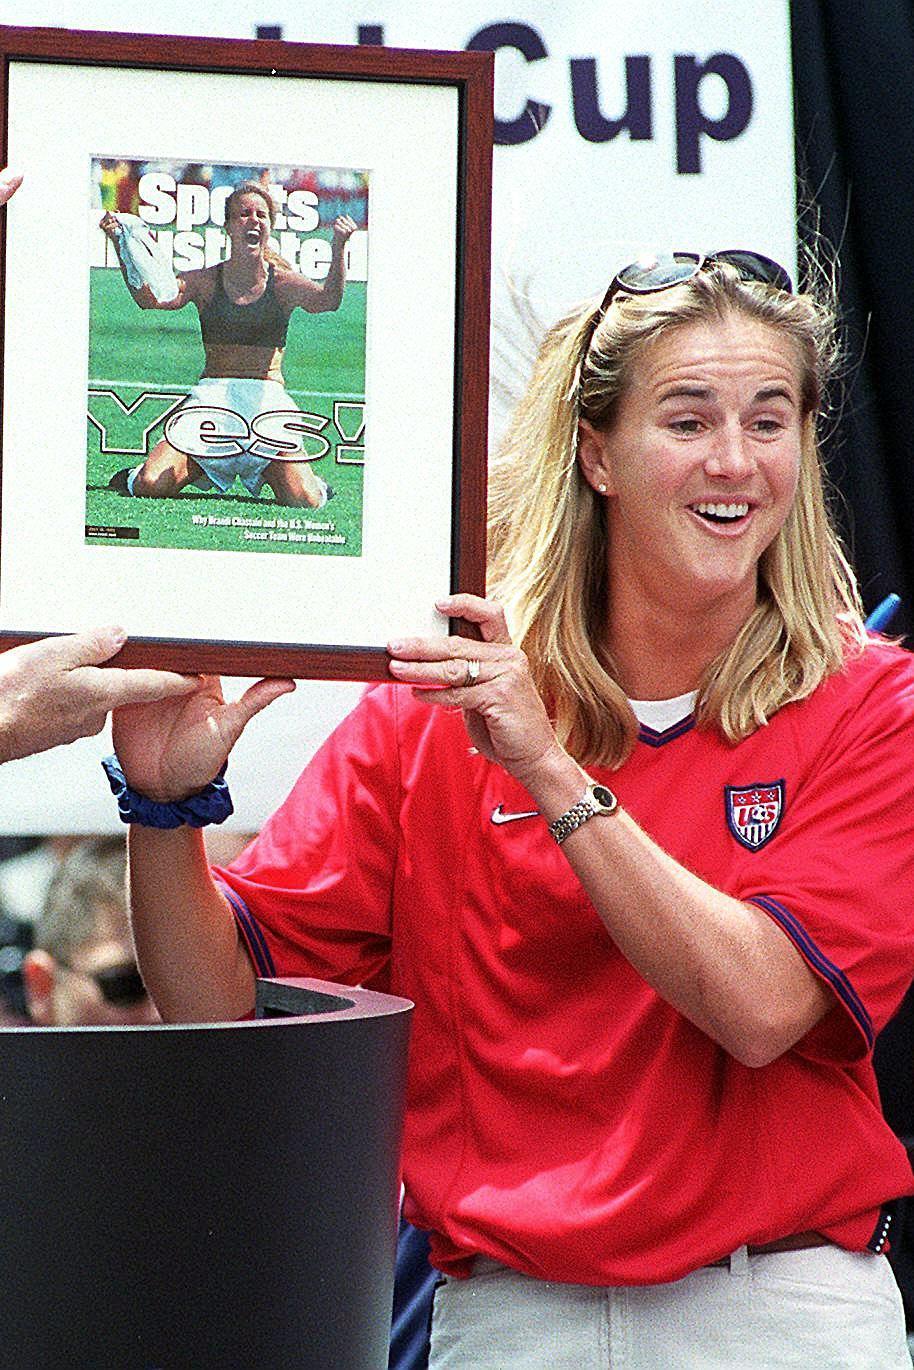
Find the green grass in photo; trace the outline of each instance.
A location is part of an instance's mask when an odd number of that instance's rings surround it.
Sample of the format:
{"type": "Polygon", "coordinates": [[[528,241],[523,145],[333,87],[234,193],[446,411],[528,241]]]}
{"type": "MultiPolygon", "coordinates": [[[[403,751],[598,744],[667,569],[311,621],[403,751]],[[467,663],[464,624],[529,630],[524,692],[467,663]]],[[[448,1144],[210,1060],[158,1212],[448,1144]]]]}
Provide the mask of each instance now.
{"type": "Polygon", "coordinates": [[[365,283],[348,281],[339,310],[322,314],[292,313],[283,368],[287,390],[301,410],[330,419],[322,434],[331,444],[330,452],[313,463],[313,469],[334,489],[334,497],[319,511],[291,508],[276,503],[268,487],[255,499],[237,482],[227,494],[189,490],[174,498],[127,498],[107,488],[110,477],[120,468],[138,466],[162,435],[165,419],[200,377],[204,359],[197,312],[192,306],[176,311],[142,311],[130,297],[119,271],[94,267],[91,273],[89,395],[86,520],[88,543],[127,547],[194,548],[282,553],[359,556],[362,542],[362,465],[345,459],[347,447],[360,446],[365,435],[356,438],[364,395],[365,283]],[[334,424],[334,400],[356,402],[339,406],[334,424]]]}

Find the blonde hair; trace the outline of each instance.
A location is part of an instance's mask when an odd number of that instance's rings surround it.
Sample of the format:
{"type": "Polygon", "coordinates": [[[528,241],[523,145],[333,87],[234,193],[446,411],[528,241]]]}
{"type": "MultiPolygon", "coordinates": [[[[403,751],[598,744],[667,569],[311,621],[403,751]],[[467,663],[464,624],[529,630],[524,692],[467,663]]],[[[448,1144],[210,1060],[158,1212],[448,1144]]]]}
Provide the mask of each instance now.
{"type": "Polygon", "coordinates": [[[560,740],[582,764],[621,765],[636,741],[637,723],[607,650],[607,530],[604,501],[585,482],[576,460],[579,419],[603,431],[611,427],[633,363],[654,340],[675,328],[742,315],[766,324],[795,340],[800,361],[803,422],[798,489],[788,518],[759,562],[759,602],[733,641],[707,668],[698,688],[698,723],[716,727],[734,744],[749,735],[786,703],[804,698],[866,641],[855,580],[827,513],[816,429],[825,391],[839,359],[833,307],[808,293],[791,295],[760,283],[743,281],[732,265],[709,263],[687,283],[646,296],[618,295],[600,318],[594,301],[576,309],[546,333],[530,382],[492,469],[489,503],[490,590],[504,605],[514,639],[527,652],[535,682],[551,713],[560,740]]]}
{"type": "Polygon", "coordinates": [[[33,930],[33,946],[48,952],[60,961],[70,961],[86,943],[107,936],[109,929],[122,929],[127,936],[128,922],[126,899],[126,848],[124,836],[88,838],[78,843],[63,857],[52,875],[41,911],[33,930]]]}

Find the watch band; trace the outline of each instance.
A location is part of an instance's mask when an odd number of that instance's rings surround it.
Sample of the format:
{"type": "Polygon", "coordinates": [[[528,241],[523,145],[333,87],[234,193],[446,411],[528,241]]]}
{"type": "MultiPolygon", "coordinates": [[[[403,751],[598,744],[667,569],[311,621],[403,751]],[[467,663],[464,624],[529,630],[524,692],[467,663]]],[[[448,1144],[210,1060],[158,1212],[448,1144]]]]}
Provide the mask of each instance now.
{"type": "Polygon", "coordinates": [[[587,787],[582,798],[556,820],[549,825],[549,832],[560,846],[569,835],[595,816],[609,816],[616,812],[618,805],[618,799],[606,786],[591,782],[587,787]]]}

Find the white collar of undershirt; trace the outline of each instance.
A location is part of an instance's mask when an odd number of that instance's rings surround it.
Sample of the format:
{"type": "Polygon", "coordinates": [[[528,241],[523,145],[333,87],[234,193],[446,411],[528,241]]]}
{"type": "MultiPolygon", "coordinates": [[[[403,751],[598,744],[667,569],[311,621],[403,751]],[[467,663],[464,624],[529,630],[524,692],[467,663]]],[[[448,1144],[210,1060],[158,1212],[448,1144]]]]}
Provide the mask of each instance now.
{"type": "Polygon", "coordinates": [[[693,713],[697,697],[697,691],[691,691],[673,698],[660,700],[628,700],[640,725],[646,726],[656,732],[664,732],[693,713]]]}

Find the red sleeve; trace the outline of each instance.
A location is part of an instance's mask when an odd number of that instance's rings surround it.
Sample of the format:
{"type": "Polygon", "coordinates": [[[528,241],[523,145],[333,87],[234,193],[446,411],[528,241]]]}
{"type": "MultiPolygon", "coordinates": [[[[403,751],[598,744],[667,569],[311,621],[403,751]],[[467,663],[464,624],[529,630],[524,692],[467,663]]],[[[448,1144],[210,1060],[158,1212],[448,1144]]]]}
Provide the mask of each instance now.
{"type": "MultiPolygon", "coordinates": [[[[832,710],[827,737],[819,739],[815,763],[792,794],[784,794],[785,812],[780,831],[755,862],[738,896],[760,906],[790,937],[815,973],[832,988],[838,1006],[809,1033],[798,1048],[809,1056],[848,1059],[863,1057],[872,1047],[875,1037],[897,1008],[914,974],[914,659],[907,654],[876,646],[878,671],[865,668],[866,679],[845,709],[832,710]]],[[[824,686],[838,696],[845,686],[837,676],[824,686]]]]}
{"type": "Polygon", "coordinates": [[[303,975],[385,989],[390,941],[390,902],[399,833],[400,782],[396,728],[396,690],[377,689],[369,691],[313,758],[288,797],[257,838],[229,868],[214,871],[235,912],[238,924],[258,975],[303,975]]]}

